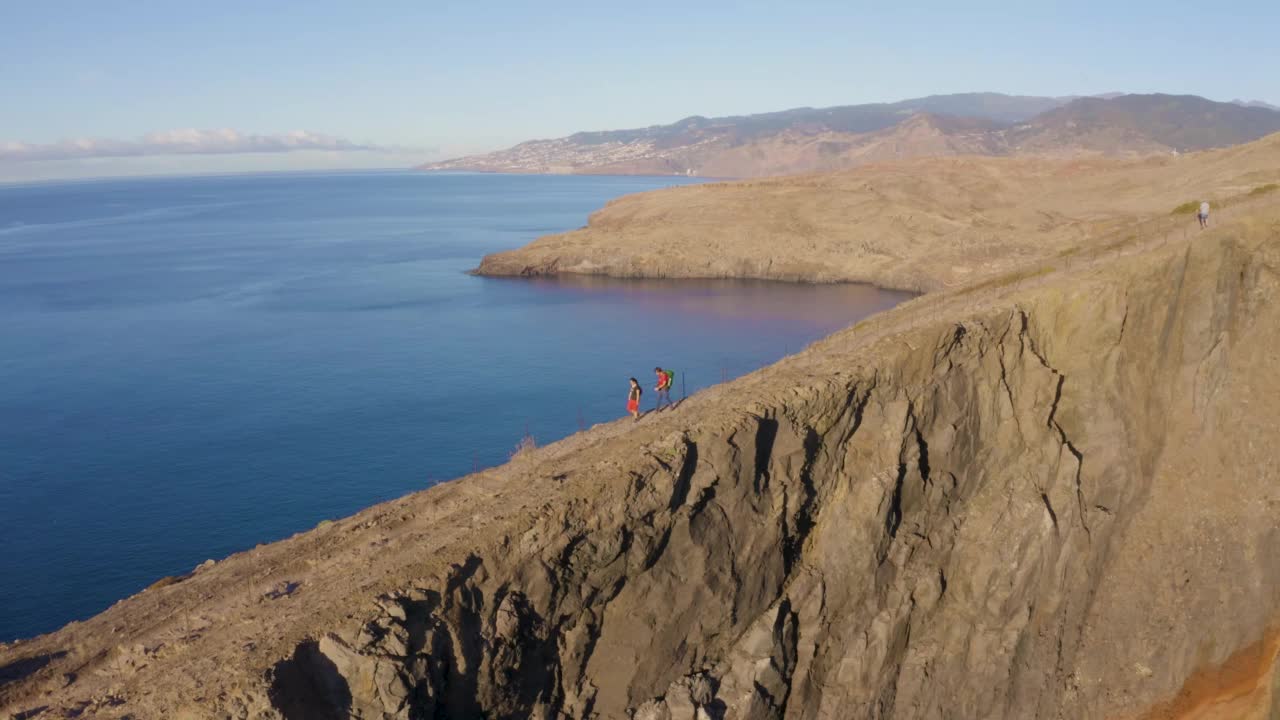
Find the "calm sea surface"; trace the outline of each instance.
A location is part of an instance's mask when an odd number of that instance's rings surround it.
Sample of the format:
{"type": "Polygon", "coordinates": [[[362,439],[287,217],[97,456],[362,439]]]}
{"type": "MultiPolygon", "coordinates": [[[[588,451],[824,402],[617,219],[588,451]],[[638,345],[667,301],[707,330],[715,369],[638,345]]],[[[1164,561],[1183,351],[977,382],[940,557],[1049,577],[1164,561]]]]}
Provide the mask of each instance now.
{"type": "Polygon", "coordinates": [[[31,636],[93,614],[159,578],[469,472],[502,462],[527,431],[541,444],[624,414],[628,375],[651,387],[654,364],[676,368],[676,396],[755,369],[905,297],[864,287],[811,287],[769,283],[498,280],[465,275],[484,254],[585,224],[587,215],[612,197],[680,182],[664,178],[439,175],[391,172],[104,181],[0,187],[0,639],[31,636]]]}

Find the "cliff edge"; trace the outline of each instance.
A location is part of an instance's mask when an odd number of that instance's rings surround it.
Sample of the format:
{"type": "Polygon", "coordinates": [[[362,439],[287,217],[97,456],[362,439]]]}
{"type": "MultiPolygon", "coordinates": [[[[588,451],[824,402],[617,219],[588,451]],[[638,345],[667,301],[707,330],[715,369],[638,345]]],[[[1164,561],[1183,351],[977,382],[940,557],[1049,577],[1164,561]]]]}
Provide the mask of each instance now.
{"type": "Polygon", "coordinates": [[[19,718],[797,718],[1267,718],[1280,716],[1280,554],[1276,354],[1280,341],[1280,203],[1262,194],[1237,203],[1223,222],[1184,241],[1170,218],[1133,228],[1114,241],[959,289],[924,296],[832,336],[769,368],[693,396],[675,410],[599,427],[490,470],[388,503],[173,578],[54,634],[0,647],[0,708],[19,718]]]}

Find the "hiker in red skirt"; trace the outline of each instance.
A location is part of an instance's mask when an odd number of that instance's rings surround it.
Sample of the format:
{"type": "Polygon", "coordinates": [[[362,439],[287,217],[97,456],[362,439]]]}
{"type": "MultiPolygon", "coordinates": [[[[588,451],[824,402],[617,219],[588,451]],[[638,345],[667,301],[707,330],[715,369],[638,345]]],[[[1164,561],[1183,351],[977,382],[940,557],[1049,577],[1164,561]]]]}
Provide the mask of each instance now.
{"type": "Polygon", "coordinates": [[[639,418],[640,401],[642,393],[642,389],[636,378],[632,377],[630,380],[630,387],[627,404],[627,410],[637,422],[639,418]]]}

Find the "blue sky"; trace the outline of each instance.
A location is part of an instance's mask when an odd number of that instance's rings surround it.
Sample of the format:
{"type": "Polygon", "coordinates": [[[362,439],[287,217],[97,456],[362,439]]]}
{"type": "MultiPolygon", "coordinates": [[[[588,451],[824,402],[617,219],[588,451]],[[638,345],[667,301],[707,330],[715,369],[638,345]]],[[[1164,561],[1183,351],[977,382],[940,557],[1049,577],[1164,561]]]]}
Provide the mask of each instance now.
{"type": "Polygon", "coordinates": [[[1112,91],[1193,93],[1216,99],[1260,99],[1280,105],[1280,3],[1195,4],[1183,2],[921,2],[908,7],[879,2],[647,2],[327,2],[93,2],[0,0],[0,149],[44,145],[85,137],[149,148],[142,136],[188,129],[229,129],[267,148],[291,131],[308,132],[294,151],[1,161],[0,178],[142,171],[206,171],[402,165],[586,129],[606,129],[669,122],[691,114],[718,115],[902,99],[929,94],[983,90],[1042,95],[1090,94],[1112,91]]]}

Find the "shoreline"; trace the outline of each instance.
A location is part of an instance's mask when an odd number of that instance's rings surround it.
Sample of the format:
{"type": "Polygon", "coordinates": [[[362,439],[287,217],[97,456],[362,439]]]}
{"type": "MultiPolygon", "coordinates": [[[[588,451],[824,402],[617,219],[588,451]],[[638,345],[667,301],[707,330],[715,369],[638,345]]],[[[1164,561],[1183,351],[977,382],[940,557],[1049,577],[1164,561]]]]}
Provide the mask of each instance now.
{"type": "Polygon", "coordinates": [[[861,279],[822,279],[799,277],[776,277],[749,275],[694,275],[672,276],[646,275],[617,275],[604,272],[588,272],[566,271],[515,273],[485,271],[481,265],[466,271],[468,275],[489,279],[521,281],[538,281],[587,279],[594,278],[620,282],[633,281],[651,281],[679,283],[718,282],[773,283],[785,285],[837,286],[848,285],[872,288],[883,292],[907,294],[912,299],[940,291],[945,288],[928,290],[906,287],[898,287],[861,279]]]}
{"type": "Polygon", "coordinates": [[[509,272],[487,271],[481,266],[466,271],[468,275],[493,279],[528,280],[567,278],[603,278],[616,281],[664,281],[693,283],[707,281],[751,282],[822,286],[837,285],[852,285],[868,287],[887,292],[908,294],[914,298],[945,290],[946,288],[921,289],[915,286],[903,286],[888,284],[867,279],[851,278],[835,278],[747,275],[704,275],[614,274],[607,272],[588,272],[569,270],[559,270],[543,272],[509,272]]]}
{"type": "Polygon", "coordinates": [[[743,180],[747,177],[720,177],[658,173],[621,173],[599,172],[546,172],[470,169],[434,169],[418,167],[403,168],[410,172],[440,175],[502,175],[536,177],[592,177],[635,178],[678,178],[689,180],[689,184],[698,184],[702,182],[719,182],[743,180]]]}

